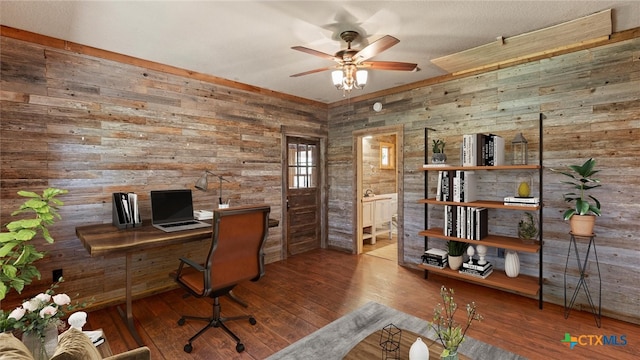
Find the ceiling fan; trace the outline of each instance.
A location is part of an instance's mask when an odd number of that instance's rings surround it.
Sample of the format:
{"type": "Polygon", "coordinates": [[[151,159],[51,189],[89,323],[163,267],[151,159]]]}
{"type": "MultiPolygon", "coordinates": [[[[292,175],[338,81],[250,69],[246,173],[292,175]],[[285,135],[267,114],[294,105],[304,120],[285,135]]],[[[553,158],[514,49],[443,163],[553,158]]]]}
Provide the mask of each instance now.
{"type": "Polygon", "coordinates": [[[350,48],[351,44],[360,34],[355,31],[349,30],[341,33],[340,36],[347,44],[347,49],[343,49],[332,55],[322,52],[301,46],[295,46],[291,48],[296,50],[320,57],[324,59],[335,61],[337,65],[325,67],[291,75],[291,77],[296,77],[315,73],[333,69],[332,78],[334,85],[340,90],[350,91],[352,88],[361,89],[366,84],[367,76],[367,71],[364,69],[385,70],[410,71],[419,71],[418,65],[413,63],[382,61],[366,61],[369,59],[397,44],[399,40],[393,36],[387,35],[377,40],[360,50],[350,48]]]}

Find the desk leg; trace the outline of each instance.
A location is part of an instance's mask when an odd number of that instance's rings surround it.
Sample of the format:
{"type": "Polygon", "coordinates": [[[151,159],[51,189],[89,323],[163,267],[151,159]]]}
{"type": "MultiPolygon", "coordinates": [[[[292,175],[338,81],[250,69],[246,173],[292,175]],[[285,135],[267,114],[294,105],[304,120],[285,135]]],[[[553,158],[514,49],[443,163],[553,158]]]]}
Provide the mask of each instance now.
{"type": "Polygon", "coordinates": [[[126,273],[126,310],[124,311],[118,306],[118,310],[120,314],[127,326],[130,333],[139,346],[145,346],[135,327],[133,316],[132,305],[132,254],[127,252],[126,257],[125,271],[126,273]]]}

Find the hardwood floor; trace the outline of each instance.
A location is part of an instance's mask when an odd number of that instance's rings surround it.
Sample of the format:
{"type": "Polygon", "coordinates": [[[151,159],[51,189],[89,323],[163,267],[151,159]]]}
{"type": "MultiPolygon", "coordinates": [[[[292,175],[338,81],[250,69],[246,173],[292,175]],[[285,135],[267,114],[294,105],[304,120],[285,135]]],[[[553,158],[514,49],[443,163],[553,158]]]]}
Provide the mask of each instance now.
{"type": "MultiPolygon", "coordinates": [[[[221,299],[223,317],[251,313],[257,318],[258,324],[252,327],[247,321],[230,323],[229,327],[243,340],[247,350],[239,355],[235,350],[235,343],[219,329],[210,329],[194,342],[193,352],[188,355],[182,351],[187,339],[198,331],[204,323],[189,321],[183,326],[176,325],[181,313],[207,316],[211,310],[210,299],[184,298],[181,289],[134,301],[133,308],[137,326],[143,340],[151,350],[153,359],[263,359],[270,355],[370,301],[374,301],[427,320],[431,319],[434,308],[439,301],[440,284],[454,288],[459,307],[474,300],[485,319],[480,323],[474,323],[467,335],[532,359],[636,359],[640,349],[640,326],[603,317],[602,328],[597,328],[593,316],[589,313],[573,311],[568,319],[564,319],[562,306],[547,304],[539,311],[536,300],[450,279],[433,276],[425,281],[422,271],[408,269],[388,260],[373,256],[348,254],[329,250],[313,250],[267,266],[265,276],[258,282],[241,284],[233,292],[248,303],[249,309],[244,308],[227,298],[221,299]],[[577,346],[572,350],[562,341],[566,332],[574,336],[584,335],[625,336],[628,344],[616,346],[577,346]]],[[[120,318],[115,307],[89,312],[87,329],[103,328],[115,354],[137,347],[120,318]]],[[[463,306],[458,315],[464,316],[463,306]]]]}

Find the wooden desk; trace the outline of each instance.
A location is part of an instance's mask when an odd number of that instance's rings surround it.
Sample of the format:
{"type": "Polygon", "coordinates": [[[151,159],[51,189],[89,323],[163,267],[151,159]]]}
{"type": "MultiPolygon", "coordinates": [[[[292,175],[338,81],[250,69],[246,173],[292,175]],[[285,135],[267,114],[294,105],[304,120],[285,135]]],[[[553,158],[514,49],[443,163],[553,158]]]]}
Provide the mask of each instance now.
{"type": "MultiPolygon", "coordinates": [[[[144,345],[134,325],[132,309],[132,253],[149,249],[167,246],[174,244],[211,238],[213,231],[212,227],[167,233],[153,227],[150,220],[143,221],[143,226],[135,228],[119,229],[111,224],[98,224],[76,227],[76,235],[92,257],[99,256],[105,256],[124,255],[126,259],[125,267],[126,277],[126,292],[125,311],[118,309],[131,334],[140,347],[144,345]]],[[[269,227],[275,227],[279,225],[279,220],[269,219],[269,227]]],[[[176,267],[178,262],[176,258],[176,267]]]]}
{"type": "MultiPolygon", "coordinates": [[[[364,360],[381,358],[382,352],[380,344],[381,329],[368,336],[349,351],[343,360],[364,360]]],[[[402,329],[400,345],[400,359],[409,359],[409,349],[419,336],[427,346],[429,350],[430,359],[439,359],[442,352],[443,348],[440,342],[431,340],[425,336],[414,333],[404,329],[402,329]]],[[[459,360],[468,360],[469,358],[459,353],[459,360]]]]}

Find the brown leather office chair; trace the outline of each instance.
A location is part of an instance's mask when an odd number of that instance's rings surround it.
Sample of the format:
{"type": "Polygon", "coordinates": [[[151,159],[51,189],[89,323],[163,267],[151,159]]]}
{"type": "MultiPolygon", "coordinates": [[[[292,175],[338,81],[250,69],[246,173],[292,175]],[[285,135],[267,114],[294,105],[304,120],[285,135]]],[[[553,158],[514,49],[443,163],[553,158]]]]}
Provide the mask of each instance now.
{"type": "Polygon", "coordinates": [[[178,321],[178,325],[184,325],[186,319],[204,320],[209,323],[192,337],[184,347],[185,352],[190,353],[193,349],[192,342],[211,327],[221,328],[236,341],[236,349],[238,353],[244,351],[244,346],[241,341],[230,329],[225,326],[225,322],[233,320],[248,319],[251,325],[255,325],[257,320],[251,315],[232,317],[221,317],[221,310],[219,297],[228,294],[238,283],[249,280],[256,281],[264,275],[264,254],[263,247],[268,234],[268,221],[270,210],[269,205],[258,205],[215,210],[213,217],[213,232],[211,245],[205,264],[199,264],[189,259],[180,258],[180,264],[175,277],[175,281],[195,297],[213,297],[213,313],[211,317],[182,316],[178,321]]]}

